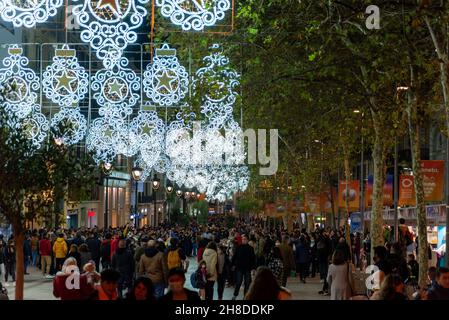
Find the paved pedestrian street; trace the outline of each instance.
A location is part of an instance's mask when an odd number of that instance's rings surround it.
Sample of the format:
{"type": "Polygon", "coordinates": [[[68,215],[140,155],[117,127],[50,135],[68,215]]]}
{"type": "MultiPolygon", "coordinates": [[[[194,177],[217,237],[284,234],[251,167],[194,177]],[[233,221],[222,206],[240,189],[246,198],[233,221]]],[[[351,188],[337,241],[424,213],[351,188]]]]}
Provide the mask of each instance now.
{"type": "MultiPolygon", "coordinates": [[[[58,300],[53,295],[53,280],[43,278],[40,270],[34,267],[29,267],[28,269],[29,275],[25,275],[24,300],[58,300]]],[[[292,299],[297,300],[329,300],[329,296],[323,296],[318,294],[322,287],[318,277],[311,279],[307,279],[306,285],[300,282],[299,278],[289,278],[287,285],[288,289],[292,292],[292,299]]],[[[192,258],[189,258],[189,268],[186,277],[186,287],[189,289],[194,290],[190,284],[190,275],[197,267],[196,259],[192,258]]],[[[224,300],[231,300],[234,289],[233,287],[226,287],[224,293],[224,300]]],[[[8,295],[11,300],[14,300],[15,287],[11,286],[8,286],[8,295]]],[[[243,284],[238,299],[240,301],[243,297],[243,284]]],[[[217,299],[216,291],[214,293],[214,299],[217,299]]]]}

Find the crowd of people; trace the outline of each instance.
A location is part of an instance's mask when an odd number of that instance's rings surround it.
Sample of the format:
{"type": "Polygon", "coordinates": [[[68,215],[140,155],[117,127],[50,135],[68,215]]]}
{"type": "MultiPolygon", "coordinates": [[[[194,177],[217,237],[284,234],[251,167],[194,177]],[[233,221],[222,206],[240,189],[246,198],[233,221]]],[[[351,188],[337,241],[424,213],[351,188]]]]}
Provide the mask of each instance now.
{"type": "MultiPolygon", "coordinates": [[[[357,281],[366,281],[355,276],[364,271],[370,260],[371,243],[368,232],[364,238],[358,233],[351,234],[347,243],[343,228],[336,230],[317,227],[308,233],[305,229],[296,228],[289,233],[280,228],[268,230],[262,220],[236,220],[230,229],[222,216],[213,216],[204,226],[192,221],[186,226],[164,223],[159,226],[136,229],[129,225],[118,228],[65,230],[34,230],[27,233],[24,245],[24,269],[27,274],[29,264],[40,269],[44,278],[53,280],[53,295],[62,300],[78,300],[87,299],[110,300],[122,299],[143,300],[223,300],[225,287],[233,288],[233,300],[238,299],[243,285],[243,299],[254,300],[284,300],[293,298],[287,287],[290,277],[296,277],[303,283],[319,275],[323,287],[317,294],[328,295],[333,300],[342,300],[357,296],[366,298],[391,300],[412,298],[429,299],[449,299],[449,270],[432,266],[429,270],[429,288],[416,288],[419,269],[414,253],[407,253],[410,236],[401,223],[399,242],[394,243],[387,241],[384,246],[374,247],[374,261],[379,270],[377,283],[368,291],[365,286],[358,293],[356,287],[357,281]],[[195,260],[196,267],[192,266],[189,279],[185,279],[190,263],[195,260]],[[408,295],[406,288],[414,287],[414,295],[408,295]],[[187,281],[194,290],[186,288],[187,281]]],[[[5,288],[15,284],[15,255],[14,236],[6,241],[0,236],[0,270],[5,288]]]]}

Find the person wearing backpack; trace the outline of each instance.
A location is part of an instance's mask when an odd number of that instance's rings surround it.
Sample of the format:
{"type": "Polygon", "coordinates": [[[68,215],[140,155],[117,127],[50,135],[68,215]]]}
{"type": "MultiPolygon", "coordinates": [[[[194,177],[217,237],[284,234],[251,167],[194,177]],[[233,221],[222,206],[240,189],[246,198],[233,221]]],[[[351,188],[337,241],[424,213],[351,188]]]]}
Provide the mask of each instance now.
{"type": "Polygon", "coordinates": [[[178,239],[176,238],[171,238],[169,247],[168,247],[166,256],[167,258],[167,262],[168,270],[170,270],[174,268],[183,268],[184,262],[186,259],[186,257],[182,249],[178,247],[178,239]]]}

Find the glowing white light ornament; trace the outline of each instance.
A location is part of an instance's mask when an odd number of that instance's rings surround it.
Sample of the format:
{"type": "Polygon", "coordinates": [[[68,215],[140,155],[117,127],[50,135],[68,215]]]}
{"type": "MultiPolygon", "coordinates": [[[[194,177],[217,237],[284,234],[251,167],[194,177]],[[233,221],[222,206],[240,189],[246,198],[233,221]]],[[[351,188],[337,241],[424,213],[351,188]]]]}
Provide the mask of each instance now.
{"type": "Polygon", "coordinates": [[[131,121],[130,130],[136,137],[136,144],[139,146],[141,158],[148,168],[153,168],[163,152],[165,129],[165,125],[162,119],[159,118],[156,111],[139,111],[138,116],[131,121]]]}
{"type": "Polygon", "coordinates": [[[47,98],[61,106],[69,106],[82,100],[88,91],[88,86],[89,82],[88,75],[84,68],[79,63],[74,49],[70,49],[68,45],[64,44],[61,49],[56,49],[52,64],[48,66],[43,74],[43,78],[42,82],[43,90],[47,98]]]}
{"type": "Polygon", "coordinates": [[[94,93],[93,97],[101,107],[105,107],[106,111],[100,108],[100,114],[108,113],[108,109],[117,109],[117,113],[121,113],[128,115],[132,114],[132,107],[138,102],[140,95],[140,79],[132,69],[128,68],[128,59],[124,57],[121,57],[113,61],[109,68],[101,69],[92,77],[91,88],[94,93]]]}
{"type": "Polygon", "coordinates": [[[164,106],[171,106],[177,103],[187,95],[189,83],[188,74],[185,68],[179,64],[178,58],[176,56],[176,50],[169,47],[168,44],[164,44],[161,49],[156,49],[153,63],[148,64],[143,76],[143,85],[146,95],[155,103],[164,106]]]}
{"type": "Polygon", "coordinates": [[[124,126],[125,124],[123,120],[119,118],[115,118],[112,120],[101,117],[94,120],[90,125],[88,134],[86,138],[86,145],[89,151],[94,152],[93,157],[97,164],[100,164],[101,162],[108,163],[112,163],[114,159],[117,154],[115,141],[116,131],[116,126],[124,126]]]}
{"type": "Polygon", "coordinates": [[[31,28],[35,27],[37,23],[44,23],[51,17],[55,16],[57,13],[57,9],[62,6],[64,0],[0,0],[0,15],[2,19],[8,22],[12,22],[15,28],[23,27],[31,28]]]}
{"type": "Polygon", "coordinates": [[[176,115],[176,119],[168,124],[165,141],[165,152],[173,164],[177,164],[184,165],[191,164],[191,159],[190,155],[191,149],[191,141],[192,123],[196,115],[192,112],[187,110],[187,108],[182,108],[176,115]]]}
{"type": "Polygon", "coordinates": [[[138,137],[130,128],[125,122],[118,121],[114,129],[113,141],[114,147],[117,153],[117,154],[121,154],[127,157],[131,157],[137,154],[139,150],[138,137]]]}
{"type": "Polygon", "coordinates": [[[20,118],[25,117],[33,111],[33,105],[37,100],[37,95],[35,91],[39,91],[39,79],[33,70],[27,67],[29,62],[28,58],[22,56],[23,49],[16,44],[8,46],[8,56],[3,59],[3,64],[5,68],[0,69],[0,83],[8,89],[5,97],[4,108],[9,112],[13,113],[20,118]]]}
{"type": "Polygon", "coordinates": [[[215,25],[217,21],[223,20],[227,11],[231,9],[230,0],[156,0],[156,5],[161,7],[161,14],[165,17],[169,18],[173,24],[180,26],[183,30],[187,31],[189,30],[200,31],[207,27],[215,25]]]}
{"type": "Polygon", "coordinates": [[[95,50],[98,58],[102,60],[106,58],[118,57],[122,55],[123,51],[129,43],[135,43],[137,39],[137,34],[135,30],[139,28],[147,15],[147,11],[144,5],[150,0],[73,0],[82,4],[73,6],[73,13],[78,24],[85,29],[81,33],[80,37],[83,42],[90,43],[91,47],[95,50]]]}
{"type": "MultiPolygon", "coordinates": [[[[39,111],[34,111],[25,117],[19,120],[20,125],[23,127],[26,133],[27,137],[31,140],[33,145],[38,149],[40,148],[42,143],[45,139],[49,130],[49,124],[46,117],[39,111]]],[[[40,107],[35,104],[34,109],[40,109],[40,107]]]]}
{"type": "Polygon", "coordinates": [[[53,116],[51,120],[51,127],[56,137],[62,139],[62,142],[66,145],[73,145],[81,141],[84,137],[86,133],[87,127],[87,122],[84,116],[80,112],[78,108],[73,108],[63,107],[60,111],[53,116]]]}
{"type": "Polygon", "coordinates": [[[218,44],[214,44],[210,48],[212,52],[210,55],[203,58],[204,67],[198,69],[195,76],[194,87],[200,93],[204,101],[208,101],[212,103],[223,105],[231,105],[235,103],[238,92],[236,92],[236,88],[239,84],[239,80],[240,75],[232,68],[229,65],[229,59],[223,55],[223,52],[218,44]]]}

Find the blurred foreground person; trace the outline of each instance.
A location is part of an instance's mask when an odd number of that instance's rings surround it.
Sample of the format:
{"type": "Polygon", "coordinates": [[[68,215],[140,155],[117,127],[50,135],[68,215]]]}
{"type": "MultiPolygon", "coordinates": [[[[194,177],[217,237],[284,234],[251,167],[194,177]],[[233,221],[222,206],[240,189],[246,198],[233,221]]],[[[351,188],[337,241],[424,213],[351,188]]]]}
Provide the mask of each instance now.
{"type": "Polygon", "coordinates": [[[248,292],[245,297],[245,300],[257,301],[258,300],[291,300],[291,293],[285,288],[280,286],[278,280],[269,268],[264,266],[261,266],[257,269],[255,277],[250,287],[248,292]]]}

